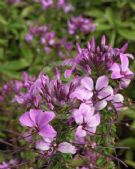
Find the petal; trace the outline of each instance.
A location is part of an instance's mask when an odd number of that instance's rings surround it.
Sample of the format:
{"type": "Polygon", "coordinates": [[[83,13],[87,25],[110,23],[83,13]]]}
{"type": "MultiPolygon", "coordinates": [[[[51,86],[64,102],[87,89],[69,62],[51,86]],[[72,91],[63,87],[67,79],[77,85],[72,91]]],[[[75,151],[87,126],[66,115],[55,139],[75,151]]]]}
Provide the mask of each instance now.
{"type": "Polygon", "coordinates": [[[54,112],[50,111],[44,111],[46,112],[41,111],[38,116],[38,126],[42,126],[45,125],[51,121],[55,116],[54,112]]]}
{"type": "Polygon", "coordinates": [[[104,99],[105,97],[105,100],[109,100],[110,98],[113,94],[113,88],[111,86],[107,86],[107,87],[100,91],[98,95],[99,100],[100,99],[104,99]]]}
{"type": "Polygon", "coordinates": [[[38,125],[37,119],[40,114],[41,110],[35,109],[30,109],[29,114],[29,115],[31,119],[35,125],[38,125]]]}
{"type": "Polygon", "coordinates": [[[82,88],[77,88],[72,94],[71,92],[70,98],[75,99],[77,99],[83,101],[88,100],[93,96],[93,92],[87,90],[82,88]]]}
{"type": "Polygon", "coordinates": [[[90,121],[89,120],[91,119],[91,117],[94,113],[94,108],[89,106],[88,104],[82,103],[79,108],[79,112],[80,111],[82,115],[84,120],[86,123],[90,121]]]}
{"type": "Polygon", "coordinates": [[[66,70],[64,73],[64,77],[66,78],[69,78],[72,74],[73,73],[72,69],[68,69],[70,70],[66,70]]]}
{"type": "Polygon", "coordinates": [[[95,110],[100,110],[104,109],[107,105],[107,102],[104,100],[100,101],[98,101],[94,107],[95,107],[95,110]]]}
{"type": "Polygon", "coordinates": [[[119,73],[121,72],[112,72],[111,78],[114,79],[118,79],[124,77],[119,73]]]}
{"type": "Polygon", "coordinates": [[[90,91],[92,91],[94,87],[93,80],[89,77],[84,77],[81,81],[81,85],[85,88],[90,91]]]}
{"type": "Polygon", "coordinates": [[[80,137],[78,138],[84,137],[88,134],[87,133],[86,131],[82,129],[82,126],[78,126],[76,130],[76,137],[80,137]]]}
{"type": "Polygon", "coordinates": [[[110,69],[111,71],[116,72],[120,72],[120,65],[116,63],[114,63],[110,69]]]}
{"type": "Polygon", "coordinates": [[[44,138],[54,138],[55,137],[57,133],[52,126],[48,124],[49,125],[45,125],[41,130],[40,128],[39,135],[42,136],[44,138]]]}
{"type": "Polygon", "coordinates": [[[100,90],[108,86],[109,80],[107,76],[103,75],[104,76],[100,76],[97,80],[96,85],[96,90],[100,90]]]}
{"type": "Polygon", "coordinates": [[[74,111],[73,109],[73,116],[75,120],[76,123],[78,124],[82,124],[83,122],[83,117],[80,110],[79,109],[75,109],[74,111]]]}
{"type": "Polygon", "coordinates": [[[99,113],[96,114],[91,117],[91,119],[88,124],[88,127],[97,127],[100,123],[100,117],[99,113]]]}
{"type": "Polygon", "coordinates": [[[124,99],[123,95],[119,94],[115,94],[113,97],[113,102],[122,103],[123,103],[124,99]]]}
{"type": "Polygon", "coordinates": [[[44,140],[40,140],[36,142],[36,149],[38,149],[44,151],[51,149],[50,148],[51,143],[50,145],[50,143],[44,141],[44,140]]]}
{"type": "Polygon", "coordinates": [[[64,143],[60,143],[58,147],[58,151],[62,152],[63,153],[68,153],[75,154],[76,153],[76,149],[75,146],[74,146],[71,144],[67,142],[62,142],[64,143]]]}
{"type": "Polygon", "coordinates": [[[128,57],[124,54],[120,54],[121,64],[122,71],[124,72],[128,69],[129,63],[128,57]]]}
{"type": "Polygon", "coordinates": [[[33,127],[34,125],[34,124],[30,117],[29,112],[25,112],[24,114],[20,116],[19,120],[21,124],[21,125],[29,127],[33,127]]]}

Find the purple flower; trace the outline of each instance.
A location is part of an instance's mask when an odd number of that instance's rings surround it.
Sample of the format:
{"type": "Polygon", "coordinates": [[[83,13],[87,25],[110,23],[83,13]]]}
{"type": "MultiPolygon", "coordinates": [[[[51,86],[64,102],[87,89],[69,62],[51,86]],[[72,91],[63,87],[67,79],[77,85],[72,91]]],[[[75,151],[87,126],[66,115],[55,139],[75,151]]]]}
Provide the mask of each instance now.
{"type": "Polygon", "coordinates": [[[30,111],[24,113],[19,119],[19,120],[21,124],[21,125],[32,128],[34,130],[44,139],[49,138],[54,138],[56,136],[56,132],[53,128],[49,123],[55,116],[54,112],[48,111],[44,111],[35,109],[31,109],[30,111]]]}
{"type": "Polygon", "coordinates": [[[73,34],[78,30],[79,30],[87,34],[94,31],[95,30],[95,26],[90,19],[84,18],[82,17],[84,16],[79,16],[77,17],[71,17],[71,18],[68,22],[68,28],[69,34],[73,34]]]}
{"type": "Polygon", "coordinates": [[[60,79],[60,74],[58,69],[56,69],[55,72],[55,78],[54,80],[50,80],[49,77],[42,74],[40,78],[42,83],[42,89],[41,87],[42,93],[43,97],[44,95],[45,103],[46,101],[48,107],[52,110],[53,110],[55,106],[57,106],[59,107],[73,104],[72,99],[69,98],[71,92],[72,94],[72,90],[73,92],[76,86],[77,80],[73,80],[69,83],[68,84],[64,84],[60,79]]]}
{"type": "Polygon", "coordinates": [[[36,39],[40,41],[39,42],[42,46],[45,52],[48,53],[51,51],[51,48],[56,46],[56,36],[55,32],[54,32],[50,30],[50,26],[46,26],[45,24],[41,26],[40,27],[36,21],[33,26],[31,24],[29,27],[29,31],[26,36],[25,39],[26,41],[30,43],[34,38],[38,38],[36,39]]]}
{"type": "Polygon", "coordinates": [[[67,142],[64,142],[60,143],[58,147],[58,151],[63,152],[61,153],[66,153],[75,154],[76,153],[76,149],[75,146],[74,146],[71,144],[67,142]]]}
{"type": "Polygon", "coordinates": [[[110,69],[112,72],[111,78],[114,79],[121,79],[120,85],[122,86],[120,87],[127,87],[127,85],[128,85],[130,81],[133,76],[133,72],[129,69],[129,61],[127,56],[125,55],[127,54],[120,54],[120,56],[121,64],[115,63],[114,63],[110,69]],[[125,83],[128,82],[127,84],[125,83]]]}
{"type": "Polygon", "coordinates": [[[42,6],[43,10],[44,9],[51,7],[53,4],[53,0],[40,0],[40,2],[42,6]]]}
{"type": "Polygon", "coordinates": [[[95,112],[94,108],[84,103],[82,103],[79,108],[80,109],[77,109],[73,110],[73,116],[75,120],[75,121],[79,126],[77,128],[76,133],[76,137],[78,138],[82,138],[86,136],[88,131],[89,134],[92,134],[96,132],[96,129],[97,127],[100,123],[100,117],[98,113],[94,114],[95,112]]]}
{"type": "Polygon", "coordinates": [[[107,76],[101,76],[97,79],[96,84],[94,89],[94,84],[93,80],[89,77],[85,77],[81,79],[81,84],[75,91],[71,93],[70,97],[73,98],[81,100],[83,102],[87,102],[92,101],[96,110],[100,110],[106,107],[107,103],[107,102],[113,94],[113,90],[111,86],[109,86],[109,80],[107,76]]]}
{"type": "Polygon", "coordinates": [[[101,45],[97,46],[94,38],[92,38],[91,43],[90,41],[87,45],[87,48],[82,48],[82,50],[78,43],[77,46],[78,53],[77,56],[73,59],[67,60],[69,61],[64,61],[63,66],[68,65],[71,67],[71,68],[65,71],[65,76],[66,78],[71,76],[73,74],[78,74],[78,72],[80,72],[87,75],[88,76],[92,73],[94,72],[96,77],[97,76],[98,76],[106,74],[106,75],[110,75],[112,66],[115,63],[119,64],[121,58],[120,57],[122,54],[126,55],[128,57],[132,58],[132,55],[129,54],[124,54],[125,53],[127,46],[127,44],[125,44],[122,48],[118,49],[119,48],[113,48],[109,45],[106,45],[106,40],[105,36],[103,36],[101,41],[101,45]]]}

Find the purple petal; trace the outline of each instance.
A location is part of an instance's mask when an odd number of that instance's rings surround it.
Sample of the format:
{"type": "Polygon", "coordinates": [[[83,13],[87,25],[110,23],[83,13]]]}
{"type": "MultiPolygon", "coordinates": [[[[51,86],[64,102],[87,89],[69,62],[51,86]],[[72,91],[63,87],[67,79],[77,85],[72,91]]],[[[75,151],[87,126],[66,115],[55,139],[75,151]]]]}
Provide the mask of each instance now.
{"type": "Polygon", "coordinates": [[[101,76],[97,79],[96,86],[96,90],[100,90],[108,86],[109,80],[107,76],[101,76]]]}
{"type": "Polygon", "coordinates": [[[50,148],[51,142],[45,142],[44,140],[40,140],[36,142],[36,149],[38,149],[44,151],[51,149],[50,148]]]}
{"type": "Polygon", "coordinates": [[[107,86],[107,87],[100,91],[98,95],[98,98],[101,99],[109,100],[110,98],[113,94],[113,88],[111,86],[107,86]]]}
{"type": "Polygon", "coordinates": [[[87,133],[86,131],[82,129],[82,126],[78,126],[76,130],[76,137],[81,138],[81,137],[85,137],[87,133]]]}
{"type": "Polygon", "coordinates": [[[79,113],[80,111],[83,116],[84,120],[86,123],[90,121],[89,120],[91,119],[91,117],[94,113],[94,108],[89,106],[90,105],[88,105],[84,103],[82,103],[79,108],[79,113]]]}
{"type": "Polygon", "coordinates": [[[67,142],[62,142],[64,143],[60,143],[58,147],[58,151],[62,152],[63,153],[68,153],[75,154],[76,153],[76,149],[75,146],[74,146],[71,144],[67,142]]]}
{"type": "Polygon", "coordinates": [[[29,112],[26,112],[22,115],[21,116],[19,119],[19,120],[21,124],[21,125],[29,127],[33,127],[35,124],[33,122],[30,117],[29,112]]]}
{"type": "Polygon", "coordinates": [[[77,88],[72,94],[71,92],[70,98],[75,99],[77,99],[83,101],[88,100],[93,96],[93,92],[87,90],[82,88],[77,88]]]}
{"type": "Polygon", "coordinates": [[[54,138],[55,137],[57,133],[56,132],[52,126],[48,124],[49,125],[45,125],[41,130],[40,128],[39,135],[42,136],[44,138],[54,138]]]}
{"type": "Polygon", "coordinates": [[[78,124],[82,124],[83,122],[83,117],[81,113],[82,112],[78,110],[80,109],[75,109],[73,112],[73,116],[74,118],[76,123],[78,124]]]}
{"type": "Polygon", "coordinates": [[[85,88],[90,91],[92,91],[94,87],[93,82],[93,80],[92,79],[88,77],[84,77],[81,81],[81,85],[85,88]]]}
{"type": "Polygon", "coordinates": [[[128,57],[124,54],[120,54],[121,64],[122,71],[124,72],[128,69],[129,63],[128,57]]]}
{"type": "Polygon", "coordinates": [[[41,112],[43,111],[41,111],[38,116],[38,120],[37,118],[38,124],[39,126],[43,126],[49,123],[55,116],[54,112],[50,111],[41,112]]]}
{"type": "Polygon", "coordinates": [[[100,101],[98,101],[94,107],[95,107],[95,110],[100,110],[104,109],[107,105],[107,102],[104,100],[100,101]]]}
{"type": "Polygon", "coordinates": [[[89,121],[88,126],[91,127],[97,127],[100,123],[100,116],[98,112],[97,114],[93,115],[89,121]]]}
{"type": "Polygon", "coordinates": [[[119,94],[115,94],[113,97],[113,102],[122,103],[123,103],[124,99],[123,95],[119,94]]]}

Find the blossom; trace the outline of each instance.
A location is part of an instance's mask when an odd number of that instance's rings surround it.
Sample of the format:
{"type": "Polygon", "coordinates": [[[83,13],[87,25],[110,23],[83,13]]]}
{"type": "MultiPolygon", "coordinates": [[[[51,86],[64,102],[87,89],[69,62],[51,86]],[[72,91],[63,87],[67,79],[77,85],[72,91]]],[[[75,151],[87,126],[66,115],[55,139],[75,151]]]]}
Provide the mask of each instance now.
{"type": "Polygon", "coordinates": [[[97,126],[100,124],[100,117],[98,113],[95,114],[95,112],[94,108],[84,103],[82,103],[79,108],[80,109],[74,109],[73,112],[73,116],[75,120],[75,121],[78,125],[77,129],[76,130],[76,137],[78,138],[82,138],[86,136],[88,131],[89,134],[95,133],[96,131],[97,126]]]}
{"type": "MultiPolygon", "coordinates": [[[[39,42],[43,48],[46,53],[49,53],[51,51],[51,47],[55,47],[56,45],[56,36],[55,32],[51,31],[50,26],[48,26],[44,24],[40,26],[39,26],[37,22],[35,22],[33,26],[31,25],[29,26],[29,30],[25,37],[25,39],[28,43],[32,42],[33,39],[36,38],[40,41],[39,42]]],[[[42,1],[45,2],[44,0],[42,1]]]]}
{"type": "Polygon", "coordinates": [[[62,8],[66,14],[67,13],[72,12],[74,9],[72,5],[73,4],[71,4],[66,0],[58,0],[57,2],[57,6],[58,8],[62,8]]]}
{"type": "Polygon", "coordinates": [[[51,7],[53,4],[53,0],[40,0],[40,2],[42,6],[43,10],[44,9],[51,7]]]}
{"type": "Polygon", "coordinates": [[[104,75],[105,76],[101,76],[97,79],[95,87],[94,88],[94,83],[91,77],[85,77],[81,79],[81,84],[75,91],[71,93],[70,97],[73,98],[75,98],[81,100],[82,102],[86,102],[90,100],[92,100],[92,102],[94,105],[96,110],[100,110],[106,107],[107,103],[107,102],[113,94],[113,90],[111,86],[109,86],[109,81],[108,77],[104,75]]]}
{"type": "Polygon", "coordinates": [[[48,138],[54,138],[56,136],[56,132],[53,128],[49,123],[55,116],[54,112],[49,111],[45,111],[34,109],[30,109],[30,111],[26,112],[22,115],[21,116],[19,119],[19,120],[21,124],[21,125],[34,129],[43,139],[48,138]]]}
{"type": "Polygon", "coordinates": [[[112,71],[111,78],[114,79],[121,79],[121,87],[125,86],[126,87],[128,85],[133,75],[133,73],[129,68],[129,62],[128,58],[126,54],[120,54],[120,58],[121,64],[115,63],[113,63],[112,67],[109,69],[112,71]],[[127,85],[126,84],[126,80],[128,81],[127,85]]]}
{"type": "Polygon", "coordinates": [[[121,54],[125,54],[128,57],[133,58],[131,54],[126,54],[125,52],[127,48],[127,43],[123,45],[120,49],[118,48],[113,48],[109,45],[106,44],[106,39],[104,35],[101,40],[101,45],[96,45],[96,43],[94,37],[93,37],[91,41],[87,43],[87,47],[85,48],[81,48],[79,44],[77,44],[77,48],[78,52],[75,58],[66,60],[64,61],[63,66],[69,65],[71,68],[66,70],[65,73],[65,77],[67,78],[71,76],[73,74],[78,74],[78,72],[82,72],[84,74],[88,76],[91,75],[91,71],[92,73],[94,72],[97,76],[106,74],[109,75],[110,75],[111,71],[111,68],[114,63],[119,63],[120,61],[120,56],[121,54]]]}
{"type": "Polygon", "coordinates": [[[90,19],[85,18],[82,16],[74,17],[72,16],[70,20],[69,20],[67,24],[68,24],[68,28],[69,34],[73,34],[78,30],[79,30],[87,34],[94,31],[95,30],[95,26],[90,19]]]}
{"type": "Polygon", "coordinates": [[[58,147],[58,151],[59,151],[63,153],[68,153],[75,154],[76,153],[76,149],[75,146],[74,146],[71,144],[67,142],[63,142],[59,144],[58,147]]]}

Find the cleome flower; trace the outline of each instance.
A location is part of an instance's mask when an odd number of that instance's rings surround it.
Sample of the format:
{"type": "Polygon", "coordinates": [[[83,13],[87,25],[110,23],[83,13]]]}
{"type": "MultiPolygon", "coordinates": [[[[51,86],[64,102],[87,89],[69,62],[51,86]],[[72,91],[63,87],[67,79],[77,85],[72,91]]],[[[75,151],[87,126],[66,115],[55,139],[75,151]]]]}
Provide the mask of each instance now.
{"type": "Polygon", "coordinates": [[[31,128],[35,131],[44,139],[48,138],[52,138],[56,137],[57,132],[54,129],[49,123],[50,121],[54,119],[55,115],[54,112],[49,111],[45,111],[34,109],[30,109],[30,111],[26,112],[22,115],[21,116],[19,119],[20,122],[22,126],[25,126],[31,128]]]}

